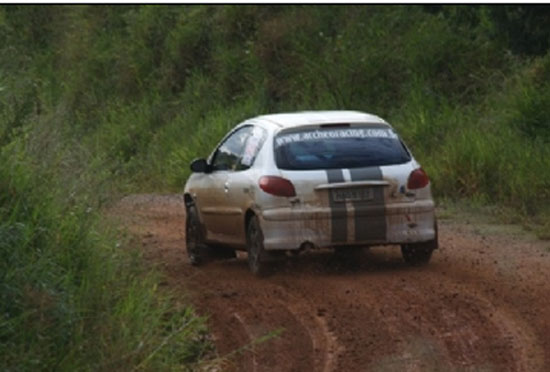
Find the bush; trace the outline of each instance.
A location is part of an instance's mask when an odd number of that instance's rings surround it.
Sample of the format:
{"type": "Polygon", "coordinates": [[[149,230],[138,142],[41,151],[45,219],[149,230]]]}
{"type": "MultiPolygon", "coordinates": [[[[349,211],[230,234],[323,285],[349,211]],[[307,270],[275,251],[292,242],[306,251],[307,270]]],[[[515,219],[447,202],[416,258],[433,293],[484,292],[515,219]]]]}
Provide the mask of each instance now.
{"type": "Polygon", "coordinates": [[[394,124],[432,178],[436,197],[464,198],[507,207],[545,227],[548,223],[542,207],[550,200],[549,140],[550,93],[547,27],[539,27],[548,7],[374,6],[79,6],[0,6],[0,229],[2,313],[0,343],[3,366],[58,368],[119,369],[129,365],[145,369],[163,368],[167,362],[196,360],[205,344],[194,341],[203,330],[186,306],[176,310],[154,288],[155,279],[141,271],[138,257],[116,247],[117,236],[97,224],[99,207],[118,194],[133,190],[180,191],[189,173],[189,162],[196,157],[206,157],[225,132],[244,119],[262,113],[311,109],[356,109],[378,114],[394,124]],[[183,321],[197,324],[178,333],[183,321]],[[524,19],[522,27],[509,27],[524,19]]]}
{"type": "Polygon", "coordinates": [[[129,366],[150,370],[173,368],[174,364],[190,367],[199,361],[209,346],[204,337],[205,329],[202,319],[196,317],[188,307],[175,307],[174,302],[167,294],[158,291],[156,274],[147,272],[138,253],[132,250],[118,234],[99,225],[99,214],[83,203],[60,204],[56,192],[49,188],[50,182],[29,165],[25,156],[13,146],[2,153],[0,167],[0,364],[3,370],[57,369],[66,370],[85,369],[102,370],[125,369],[129,366]]]}

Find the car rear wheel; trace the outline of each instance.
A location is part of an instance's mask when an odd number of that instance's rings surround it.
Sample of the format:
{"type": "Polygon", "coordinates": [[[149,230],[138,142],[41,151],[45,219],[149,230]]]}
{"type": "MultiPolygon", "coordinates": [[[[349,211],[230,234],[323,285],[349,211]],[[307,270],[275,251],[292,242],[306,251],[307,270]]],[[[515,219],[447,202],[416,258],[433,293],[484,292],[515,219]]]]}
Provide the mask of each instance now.
{"type": "Polygon", "coordinates": [[[404,261],[409,264],[414,266],[426,264],[430,261],[433,250],[430,246],[432,242],[427,242],[425,243],[418,243],[404,244],[401,246],[402,254],[404,261]]]}
{"type": "Polygon", "coordinates": [[[191,264],[195,266],[203,264],[207,260],[208,246],[204,242],[204,240],[196,207],[192,205],[187,208],[186,225],[186,249],[191,264]]]}
{"type": "Polygon", "coordinates": [[[267,253],[265,250],[263,245],[264,237],[257,217],[253,216],[250,220],[247,227],[247,242],[248,260],[250,271],[257,276],[264,276],[267,272],[267,267],[266,263],[267,253]]]}
{"type": "Polygon", "coordinates": [[[437,221],[434,228],[435,230],[435,235],[434,239],[429,241],[416,243],[403,244],[401,247],[402,255],[405,262],[411,265],[415,265],[417,266],[421,265],[426,264],[430,261],[433,251],[438,248],[438,234],[437,221]]]}

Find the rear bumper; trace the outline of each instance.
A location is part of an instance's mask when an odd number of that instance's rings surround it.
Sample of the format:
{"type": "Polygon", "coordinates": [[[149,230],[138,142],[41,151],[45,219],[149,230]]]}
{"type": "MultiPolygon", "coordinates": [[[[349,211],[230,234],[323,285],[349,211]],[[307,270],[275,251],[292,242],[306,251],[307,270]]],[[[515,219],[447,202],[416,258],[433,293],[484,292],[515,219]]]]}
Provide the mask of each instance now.
{"type": "Polygon", "coordinates": [[[303,243],[310,243],[318,247],[329,247],[349,245],[375,245],[412,243],[433,240],[435,236],[435,225],[434,204],[432,200],[423,200],[410,203],[399,203],[388,205],[378,205],[355,209],[350,204],[345,212],[332,210],[326,207],[310,208],[295,208],[289,207],[264,210],[261,214],[260,220],[264,236],[264,245],[266,250],[276,250],[299,249],[303,243]]]}

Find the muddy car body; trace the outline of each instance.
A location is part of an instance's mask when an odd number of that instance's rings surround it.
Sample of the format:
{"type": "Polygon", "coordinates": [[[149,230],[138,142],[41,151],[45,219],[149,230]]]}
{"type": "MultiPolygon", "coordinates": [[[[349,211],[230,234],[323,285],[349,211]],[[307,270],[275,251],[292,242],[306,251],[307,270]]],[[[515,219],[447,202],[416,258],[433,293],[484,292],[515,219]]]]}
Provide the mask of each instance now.
{"type": "Polygon", "coordinates": [[[202,262],[206,251],[223,251],[230,256],[233,249],[248,250],[250,269],[259,274],[265,269],[265,264],[274,253],[317,247],[332,247],[342,249],[346,247],[394,244],[401,245],[404,259],[411,263],[425,263],[430,259],[433,249],[437,248],[437,230],[429,179],[392,127],[383,119],[367,113],[347,111],[325,111],[276,114],[256,117],[239,124],[226,135],[208,158],[195,160],[191,165],[193,172],[186,184],[184,194],[188,217],[186,223],[188,251],[192,263],[202,262]]]}

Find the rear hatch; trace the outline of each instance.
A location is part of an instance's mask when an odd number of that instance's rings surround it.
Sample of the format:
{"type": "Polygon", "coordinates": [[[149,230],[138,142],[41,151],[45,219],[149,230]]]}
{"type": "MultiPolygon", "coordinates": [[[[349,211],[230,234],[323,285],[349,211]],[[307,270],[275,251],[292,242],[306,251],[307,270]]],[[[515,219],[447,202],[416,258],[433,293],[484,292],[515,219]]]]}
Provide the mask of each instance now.
{"type": "Polygon", "coordinates": [[[389,203],[400,203],[414,201],[414,195],[407,194],[406,185],[408,176],[413,169],[412,157],[397,135],[389,125],[381,124],[331,124],[312,127],[294,128],[280,132],[274,139],[274,153],[276,162],[282,176],[294,184],[298,200],[294,205],[294,208],[310,211],[311,220],[329,220],[328,227],[331,231],[331,243],[358,241],[385,241],[385,209],[389,203]],[[366,230],[355,226],[371,226],[366,230]]]}

